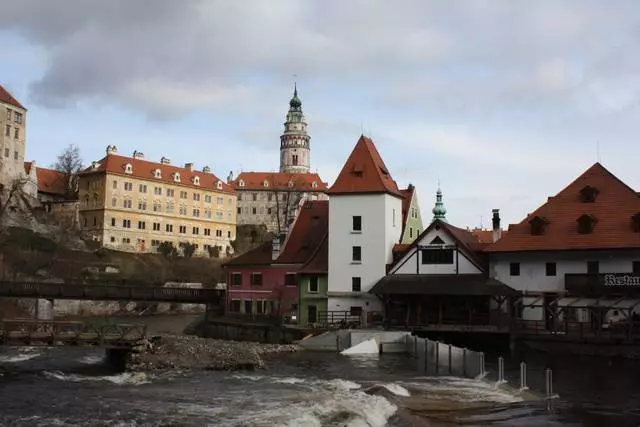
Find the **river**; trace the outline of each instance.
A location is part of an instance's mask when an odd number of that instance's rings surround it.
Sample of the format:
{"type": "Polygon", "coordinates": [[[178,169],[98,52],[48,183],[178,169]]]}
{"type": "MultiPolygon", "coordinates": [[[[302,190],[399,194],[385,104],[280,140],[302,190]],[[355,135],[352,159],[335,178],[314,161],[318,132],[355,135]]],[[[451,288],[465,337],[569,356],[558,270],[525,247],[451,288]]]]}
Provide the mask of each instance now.
{"type": "MultiPolygon", "coordinates": [[[[0,348],[0,426],[337,426],[551,426],[613,426],[620,427],[640,425],[640,369],[631,362],[534,354],[518,355],[507,360],[507,377],[516,384],[519,360],[528,359],[530,388],[543,389],[543,370],[547,365],[554,369],[554,388],[560,396],[549,403],[542,401],[523,402],[513,391],[497,389],[494,384],[495,364],[489,363],[490,376],[481,380],[421,376],[416,371],[414,361],[403,355],[382,355],[378,357],[348,357],[324,353],[281,354],[269,359],[267,370],[241,373],[212,372],[120,373],[111,371],[103,362],[103,350],[61,347],[54,348],[31,347],[27,348],[0,348]]],[[[177,320],[162,318],[151,321],[156,330],[171,332],[181,323],[177,320]]]]}

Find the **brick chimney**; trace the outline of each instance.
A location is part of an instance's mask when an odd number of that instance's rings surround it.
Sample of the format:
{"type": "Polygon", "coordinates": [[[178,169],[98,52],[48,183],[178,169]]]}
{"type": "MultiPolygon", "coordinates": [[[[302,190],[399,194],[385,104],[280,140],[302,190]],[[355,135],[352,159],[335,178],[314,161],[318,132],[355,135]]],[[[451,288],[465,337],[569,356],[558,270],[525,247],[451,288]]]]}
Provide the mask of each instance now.
{"type": "Polygon", "coordinates": [[[211,168],[208,166],[204,166],[202,172],[205,173],[211,173],[211,168]]]}
{"type": "Polygon", "coordinates": [[[117,152],[117,147],[114,145],[108,145],[106,149],[106,154],[108,155],[112,154],[116,154],[117,152]]]}
{"type": "Polygon", "coordinates": [[[144,154],[143,153],[136,150],[133,153],[133,158],[136,159],[142,159],[144,158],[144,154]]]}
{"type": "Polygon", "coordinates": [[[499,209],[493,209],[492,212],[492,241],[495,242],[501,238],[501,220],[499,214],[499,209]]]}
{"type": "Polygon", "coordinates": [[[185,163],[184,168],[190,171],[194,171],[194,164],[192,163],[185,163]]]}
{"type": "Polygon", "coordinates": [[[171,161],[170,159],[163,156],[160,160],[160,163],[166,165],[171,165],[171,161]]]}

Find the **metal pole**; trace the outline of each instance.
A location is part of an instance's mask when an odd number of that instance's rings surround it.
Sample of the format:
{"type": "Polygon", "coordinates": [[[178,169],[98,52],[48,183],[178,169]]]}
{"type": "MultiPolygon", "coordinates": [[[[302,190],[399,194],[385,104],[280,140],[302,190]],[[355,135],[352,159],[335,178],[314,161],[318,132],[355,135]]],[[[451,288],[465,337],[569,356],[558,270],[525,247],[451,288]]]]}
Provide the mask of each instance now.
{"type": "Polygon", "coordinates": [[[419,358],[418,351],[418,337],[414,337],[414,358],[418,359],[419,358]]]}
{"type": "Polygon", "coordinates": [[[439,355],[440,351],[439,352],[440,342],[438,341],[436,341],[435,346],[435,357],[436,355],[435,364],[435,372],[437,376],[439,373],[439,363],[440,363],[439,359],[439,355]]]}
{"type": "Polygon", "coordinates": [[[527,378],[526,364],[525,362],[521,362],[520,367],[520,389],[525,391],[528,387],[527,386],[527,378]]]}
{"type": "Polygon", "coordinates": [[[486,371],[485,370],[485,354],[482,352],[481,352],[479,357],[480,369],[480,374],[483,378],[484,376],[486,371]]]}
{"type": "Polygon", "coordinates": [[[553,380],[552,371],[549,367],[545,371],[546,398],[551,398],[553,395],[553,380]]]}
{"type": "Polygon", "coordinates": [[[467,349],[465,348],[463,348],[462,365],[463,376],[466,377],[467,377],[467,371],[466,367],[467,363],[466,364],[467,353],[467,349]]]}
{"type": "Polygon", "coordinates": [[[499,357],[498,360],[498,382],[500,383],[504,382],[504,361],[503,357],[499,357]]]}
{"type": "Polygon", "coordinates": [[[450,376],[452,373],[452,347],[449,343],[448,348],[448,370],[450,376]]]}

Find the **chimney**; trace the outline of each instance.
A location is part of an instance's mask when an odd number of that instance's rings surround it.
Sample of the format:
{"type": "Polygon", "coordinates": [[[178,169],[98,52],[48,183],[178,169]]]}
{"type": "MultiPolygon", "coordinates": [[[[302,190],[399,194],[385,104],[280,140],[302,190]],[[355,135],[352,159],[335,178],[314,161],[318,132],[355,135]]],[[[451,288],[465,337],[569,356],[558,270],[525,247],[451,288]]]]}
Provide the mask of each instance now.
{"type": "Polygon", "coordinates": [[[192,163],[185,163],[184,168],[190,171],[194,171],[194,164],[192,163]]]}
{"type": "Polygon", "coordinates": [[[205,173],[211,173],[211,168],[208,166],[204,166],[202,172],[205,173]]]}
{"type": "Polygon", "coordinates": [[[106,154],[108,155],[117,153],[117,147],[114,145],[108,145],[106,149],[106,154]]]}
{"type": "Polygon", "coordinates": [[[233,173],[234,172],[230,171],[228,176],[227,179],[227,183],[230,184],[233,180],[233,173]]]}
{"type": "Polygon", "coordinates": [[[160,163],[166,165],[171,165],[171,163],[170,159],[167,158],[163,156],[162,158],[161,156],[160,163]]]}
{"type": "Polygon", "coordinates": [[[492,238],[493,242],[495,242],[501,238],[501,227],[500,222],[501,222],[499,214],[499,209],[493,209],[492,212],[492,238]]]}
{"type": "Polygon", "coordinates": [[[282,243],[283,242],[286,235],[285,233],[280,233],[282,234],[274,236],[272,242],[272,260],[275,261],[279,257],[281,249],[282,243]]]}
{"type": "Polygon", "coordinates": [[[143,153],[136,150],[133,153],[133,158],[136,159],[142,159],[144,158],[144,154],[143,153]]]}

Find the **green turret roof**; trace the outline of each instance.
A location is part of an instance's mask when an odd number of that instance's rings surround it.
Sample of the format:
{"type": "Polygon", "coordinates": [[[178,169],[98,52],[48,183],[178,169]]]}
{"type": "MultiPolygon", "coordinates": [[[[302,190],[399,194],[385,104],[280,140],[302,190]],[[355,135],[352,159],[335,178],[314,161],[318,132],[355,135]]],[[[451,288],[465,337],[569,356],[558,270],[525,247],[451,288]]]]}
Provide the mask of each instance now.
{"type": "Polygon", "coordinates": [[[434,215],[433,220],[439,219],[446,222],[446,213],[447,211],[442,200],[443,196],[441,190],[439,185],[436,195],[436,202],[434,208],[431,210],[434,215]]]}
{"type": "Polygon", "coordinates": [[[294,93],[292,99],[291,99],[289,104],[290,104],[291,109],[300,109],[302,104],[301,100],[298,97],[297,90],[297,86],[298,85],[294,84],[294,93]]]}

